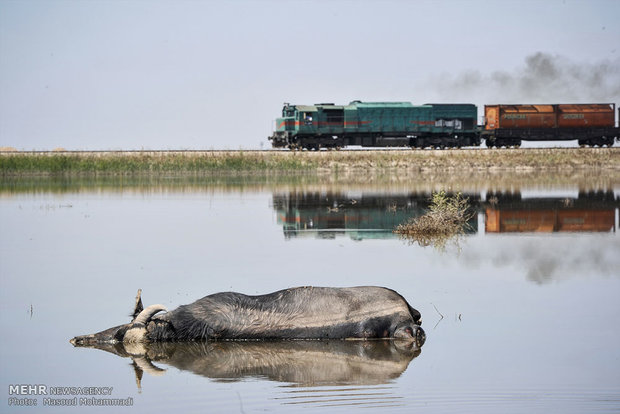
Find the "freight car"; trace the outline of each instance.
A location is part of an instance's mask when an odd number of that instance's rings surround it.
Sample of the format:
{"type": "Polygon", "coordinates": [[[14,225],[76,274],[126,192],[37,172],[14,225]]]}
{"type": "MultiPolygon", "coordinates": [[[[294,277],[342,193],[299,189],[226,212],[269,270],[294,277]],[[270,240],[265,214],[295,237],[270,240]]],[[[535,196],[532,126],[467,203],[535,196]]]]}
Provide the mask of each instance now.
{"type": "Polygon", "coordinates": [[[620,205],[620,199],[615,198],[613,191],[578,192],[578,198],[568,197],[554,198],[550,197],[536,198],[522,198],[520,193],[507,194],[487,192],[487,203],[483,206],[485,214],[485,230],[487,234],[493,233],[574,232],[616,232],[615,211],[620,205]]]}
{"type": "Polygon", "coordinates": [[[484,138],[488,147],[515,146],[520,146],[522,140],[543,141],[572,140],[577,139],[580,146],[590,145],[611,146],[618,135],[618,128],[615,128],[615,104],[568,104],[546,105],[520,105],[485,105],[484,127],[481,132],[481,137],[484,138]]]}
{"type": "Polygon", "coordinates": [[[351,145],[370,147],[406,146],[422,148],[429,146],[438,148],[480,145],[480,136],[477,124],[477,107],[472,104],[428,104],[416,106],[408,102],[368,102],[354,101],[349,104],[341,106],[330,103],[318,104],[309,106],[284,104],[281,117],[276,119],[276,130],[270,138],[273,147],[287,147],[293,149],[302,149],[339,148],[351,145]]]}

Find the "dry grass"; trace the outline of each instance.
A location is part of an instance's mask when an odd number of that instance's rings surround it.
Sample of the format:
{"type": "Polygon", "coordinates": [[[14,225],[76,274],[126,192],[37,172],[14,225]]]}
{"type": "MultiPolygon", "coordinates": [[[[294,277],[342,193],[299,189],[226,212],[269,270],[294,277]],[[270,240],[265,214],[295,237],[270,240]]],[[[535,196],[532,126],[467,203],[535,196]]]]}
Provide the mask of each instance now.
{"type": "Polygon", "coordinates": [[[0,175],[108,174],[113,175],[141,174],[210,173],[230,172],[235,173],[266,172],[270,173],[307,172],[325,174],[356,174],[380,172],[384,174],[414,175],[433,173],[459,174],[484,171],[492,173],[504,171],[511,171],[519,173],[536,171],[553,172],[563,171],[602,170],[613,172],[620,171],[620,148],[553,148],[555,149],[465,150],[405,150],[383,151],[322,151],[314,152],[274,151],[212,151],[190,152],[86,152],[76,153],[60,151],[42,153],[22,152],[0,152],[0,175]]]}
{"type": "Polygon", "coordinates": [[[441,248],[445,248],[447,242],[457,236],[464,234],[468,222],[475,214],[470,208],[468,199],[462,197],[461,192],[449,197],[443,190],[432,194],[432,198],[429,210],[425,215],[419,217],[415,217],[404,223],[396,227],[395,232],[411,242],[416,242],[423,246],[431,245],[441,248]]]}

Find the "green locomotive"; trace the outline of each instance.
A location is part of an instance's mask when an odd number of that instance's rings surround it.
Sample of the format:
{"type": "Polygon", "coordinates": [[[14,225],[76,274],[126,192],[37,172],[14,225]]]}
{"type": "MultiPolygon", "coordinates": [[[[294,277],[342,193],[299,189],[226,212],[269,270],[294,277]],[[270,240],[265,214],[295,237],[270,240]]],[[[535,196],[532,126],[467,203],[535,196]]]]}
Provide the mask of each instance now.
{"type": "Polygon", "coordinates": [[[296,105],[284,104],[281,117],[276,119],[276,129],[270,138],[273,147],[287,147],[293,149],[301,149],[340,148],[352,145],[367,147],[384,147],[405,146],[421,148],[430,147],[440,148],[449,147],[476,146],[481,145],[477,123],[477,107],[472,104],[436,104],[414,105],[409,102],[368,102],[354,101],[347,105],[336,105],[329,103],[310,105],[296,105]]]}

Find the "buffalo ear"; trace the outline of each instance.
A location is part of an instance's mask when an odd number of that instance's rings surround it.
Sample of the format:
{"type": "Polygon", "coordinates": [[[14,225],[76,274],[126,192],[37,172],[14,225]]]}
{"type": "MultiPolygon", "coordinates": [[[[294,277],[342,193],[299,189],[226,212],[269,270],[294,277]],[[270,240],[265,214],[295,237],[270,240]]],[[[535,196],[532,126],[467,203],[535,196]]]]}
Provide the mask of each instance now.
{"type": "Polygon", "coordinates": [[[142,290],[138,288],[137,294],[135,299],[135,303],[134,310],[132,314],[132,322],[134,321],[136,317],[141,313],[144,308],[143,309],[143,304],[141,298],[141,294],[142,290]]]}

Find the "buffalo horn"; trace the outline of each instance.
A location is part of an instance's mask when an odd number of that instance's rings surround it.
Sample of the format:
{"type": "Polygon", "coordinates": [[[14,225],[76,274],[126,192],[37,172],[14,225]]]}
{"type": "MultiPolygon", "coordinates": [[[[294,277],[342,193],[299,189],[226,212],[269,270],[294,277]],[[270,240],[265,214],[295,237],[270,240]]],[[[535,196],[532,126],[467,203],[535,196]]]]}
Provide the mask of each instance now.
{"type": "Polygon", "coordinates": [[[135,324],[141,324],[145,325],[152,317],[152,316],[161,311],[167,311],[167,308],[160,304],[154,304],[156,305],[151,305],[142,310],[138,315],[133,322],[135,324]]]}

